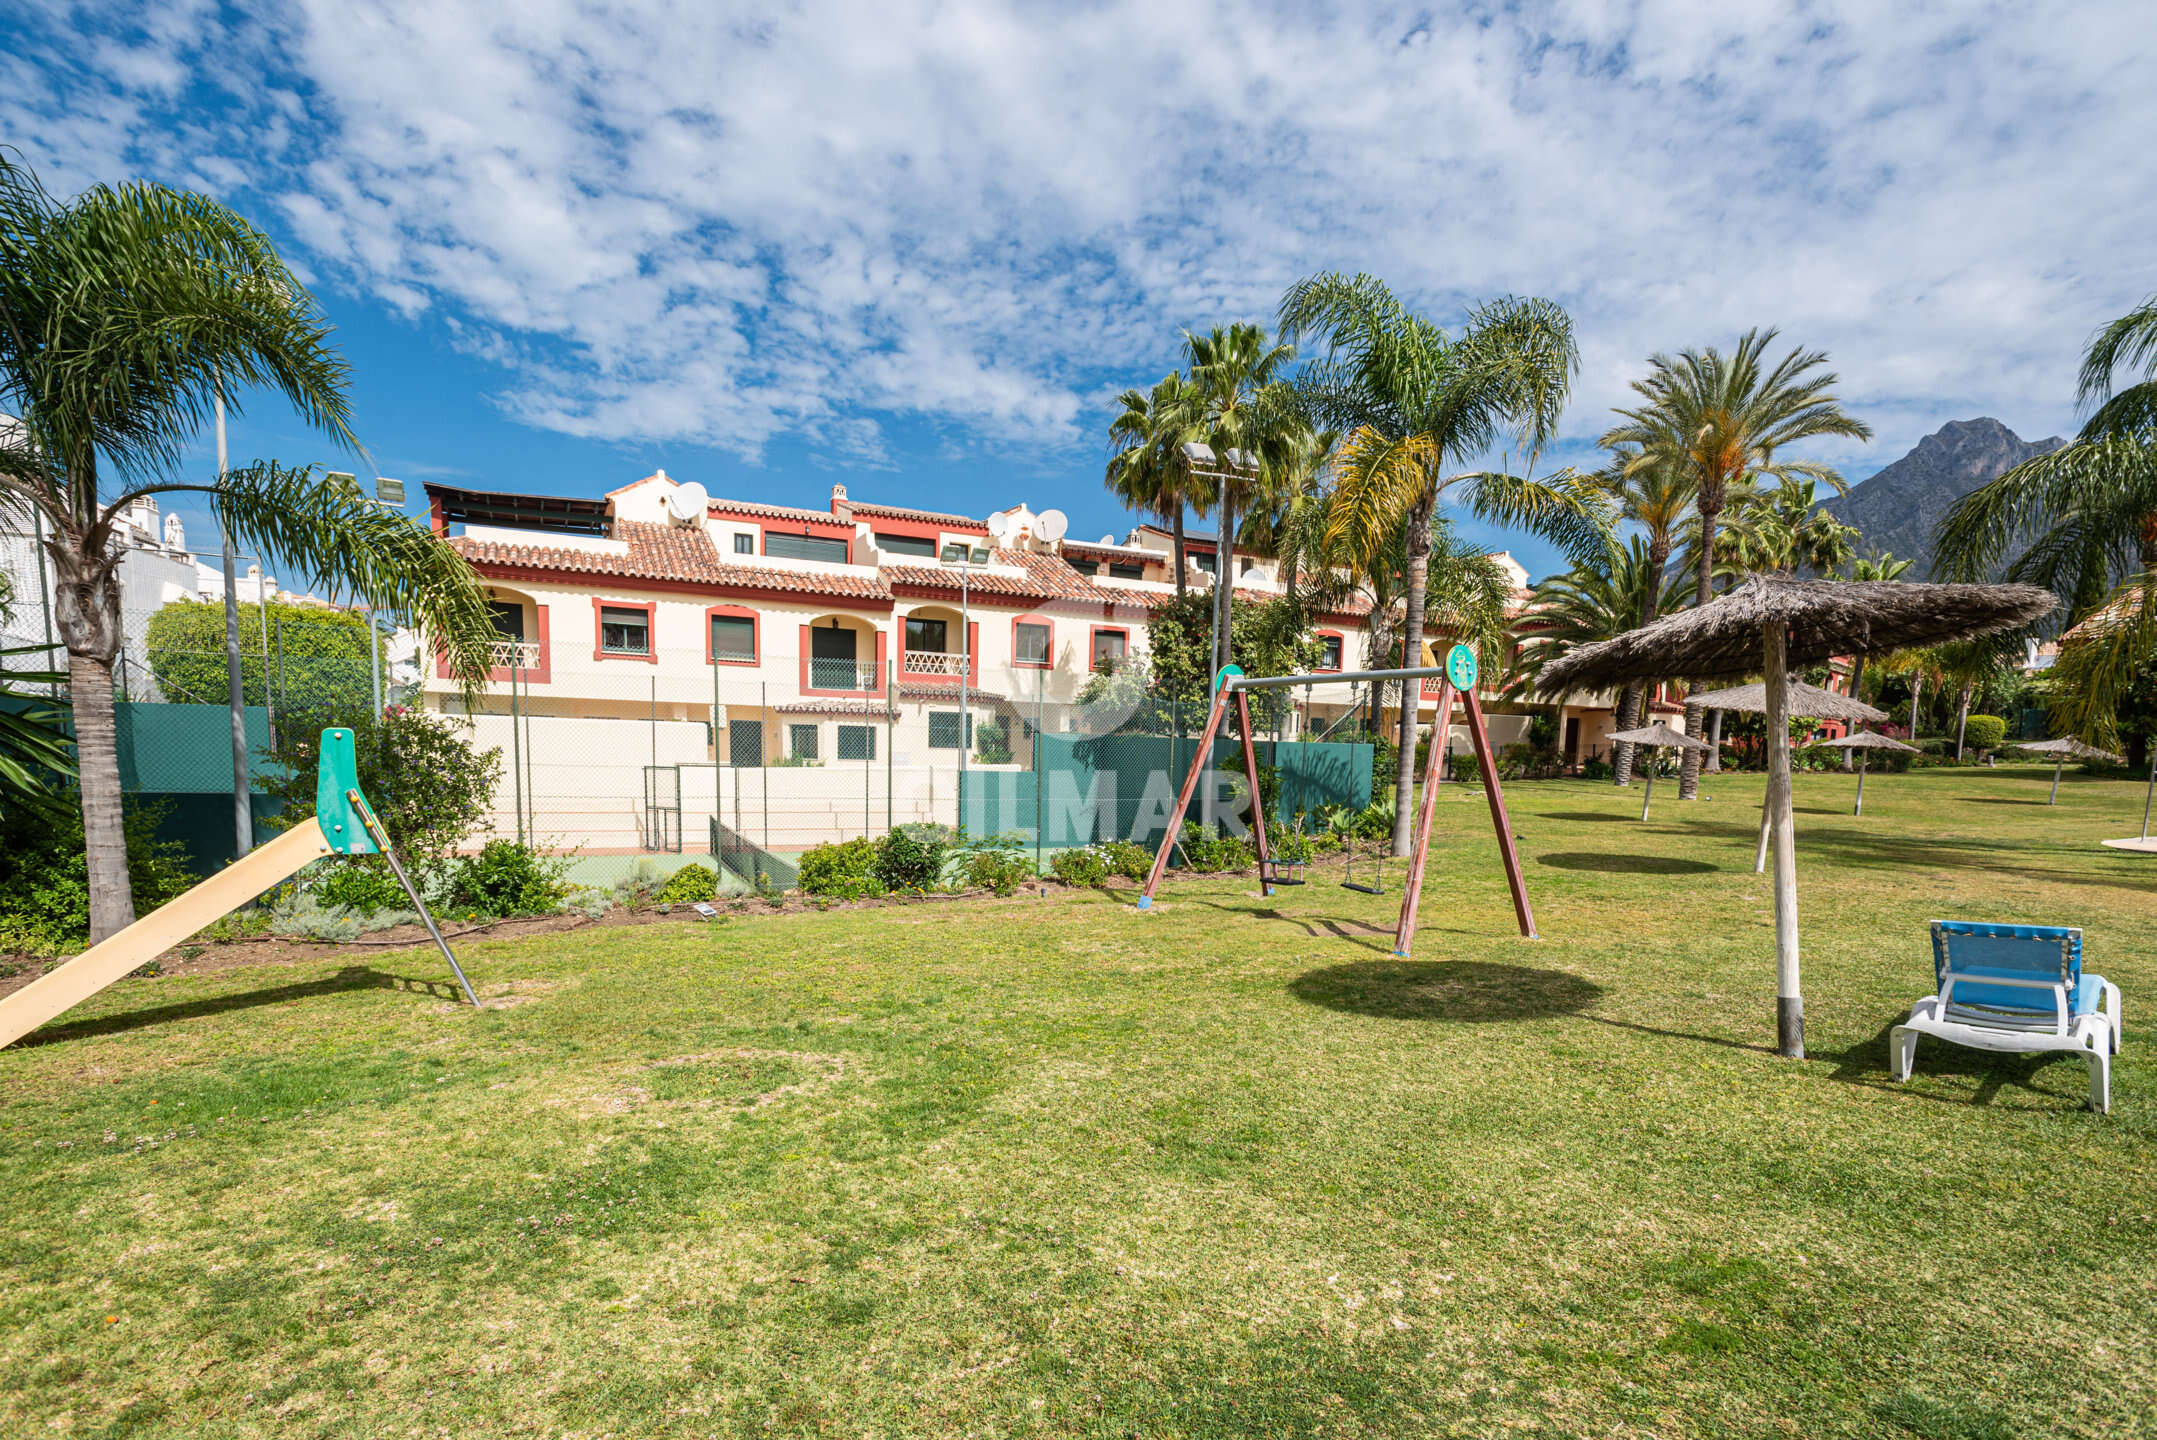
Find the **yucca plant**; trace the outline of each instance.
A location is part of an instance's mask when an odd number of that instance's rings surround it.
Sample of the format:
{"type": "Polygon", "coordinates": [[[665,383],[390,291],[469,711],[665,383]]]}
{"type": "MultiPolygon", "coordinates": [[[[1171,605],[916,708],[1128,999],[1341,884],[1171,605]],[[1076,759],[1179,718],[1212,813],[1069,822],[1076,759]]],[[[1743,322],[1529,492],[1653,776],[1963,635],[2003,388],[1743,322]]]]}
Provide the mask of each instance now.
{"type": "Polygon", "coordinates": [[[274,391],[333,442],[356,450],[347,395],[348,365],[329,343],[326,318],[265,237],[238,214],[206,196],[147,183],[96,186],[65,202],[50,195],[30,172],[0,152],[0,407],[19,419],[0,439],[0,504],[21,516],[42,514],[55,578],[54,619],[67,656],[90,891],[90,938],[100,941],[133,921],[115,733],[112,668],[123,636],[114,529],[118,514],[139,495],[200,492],[228,534],[274,556],[307,584],[330,584],[418,619],[468,686],[482,683],[493,633],[483,594],[468,564],[421,527],[367,503],[354,484],[305,468],[257,462],[207,484],[178,481],[186,451],[219,397],[233,410],[254,390],[274,391]]]}

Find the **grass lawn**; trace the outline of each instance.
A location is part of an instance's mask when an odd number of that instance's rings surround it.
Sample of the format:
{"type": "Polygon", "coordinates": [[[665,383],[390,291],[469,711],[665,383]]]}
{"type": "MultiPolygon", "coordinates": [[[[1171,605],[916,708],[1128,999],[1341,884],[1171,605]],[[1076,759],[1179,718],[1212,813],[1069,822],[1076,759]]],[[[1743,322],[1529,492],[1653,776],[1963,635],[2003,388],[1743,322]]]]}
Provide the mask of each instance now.
{"type": "Polygon", "coordinates": [[[495,1009],[459,1010],[427,952],[124,983],[0,1059],[0,1433],[333,1436],[1547,1435],[1980,1437],[2149,1434],[2157,1408],[2156,860],[2095,847],[2139,826],[2141,786],[2068,778],[2052,810],[2038,769],[1873,775],[1860,821],[1843,776],[1798,777],[1809,1061],[1775,1059],[1770,896],[1751,868],[1759,777],[1709,777],[1705,804],[1659,789],[1652,823],[1637,825],[1638,794],[1580,781],[1519,785],[1511,798],[1544,941],[1517,939],[1481,802],[1447,796],[1414,962],[1388,957],[1394,905],[1321,883],[1259,901],[1252,879],[1176,880],[1151,915],[1131,909],[1132,891],[469,942],[462,957],[495,1009]],[[1931,916],[2081,924],[2092,966],[2124,987],[2129,1023],[2109,1118],[2087,1113],[2081,1062],[1921,1048],[1911,1085],[1886,1080],[1885,1031],[1929,984],[1931,916]]]}

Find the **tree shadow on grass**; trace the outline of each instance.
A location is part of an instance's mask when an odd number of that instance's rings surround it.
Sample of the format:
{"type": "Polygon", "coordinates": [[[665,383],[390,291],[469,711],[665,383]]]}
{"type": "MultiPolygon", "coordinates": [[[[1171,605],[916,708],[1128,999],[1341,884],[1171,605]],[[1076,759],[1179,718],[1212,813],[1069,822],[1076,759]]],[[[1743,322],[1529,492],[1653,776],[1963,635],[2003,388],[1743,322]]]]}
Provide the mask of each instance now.
{"type": "MultiPolygon", "coordinates": [[[[2054,862],[2084,855],[2101,858],[2108,854],[2092,844],[2023,839],[2004,832],[2008,838],[1988,841],[1964,837],[1910,837],[1867,830],[1865,820],[1844,815],[1840,826],[1799,825],[1796,832],[1798,855],[1803,864],[1885,869],[1906,865],[1914,868],[1951,869],[2065,883],[2140,890],[2148,889],[2148,879],[2125,865],[2098,869],[2064,868],[2054,862]]],[[[1702,836],[1724,836],[1745,841],[1748,855],[1758,836],[1757,818],[1743,824],[1694,818],[1686,828],[1702,836]]]]}
{"type": "Polygon", "coordinates": [[[1568,972],[1489,962],[1376,960],[1351,962],[1310,971],[1292,981],[1287,988],[1299,1001],[1339,1011],[1388,1019],[1435,1020],[1480,1023],[1530,1020],[1580,1012],[1597,1003],[1605,992],[1601,986],[1568,972]]]}
{"type": "Polygon", "coordinates": [[[1883,1024],[1874,1036],[1839,1051],[1815,1051],[1810,1058],[1834,1063],[1831,1078],[1844,1083],[1902,1094],[1934,1103],[1975,1106],[1991,1105],[2003,1089],[2019,1090],[2038,1100],[2053,1102],[2068,1098],[2035,1082],[2040,1071],[2059,1063],[2073,1064],[2079,1085],[2086,1063],[2076,1052],[2057,1051],[2020,1055],[1980,1050],[1925,1037],[1920,1040],[1912,1078],[1973,1077],[1979,1082],[1975,1094],[1968,1096],[1934,1094],[1891,1079],[1889,1039],[1893,1027],[1901,1022],[1900,1016],[1883,1024]]]}
{"type": "Polygon", "coordinates": [[[1537,856],[1537,863],[1550,867],[1570,870],[1665,875],[1708,873],[1722,868],[1705,862],[1677,857],[1649,854],[1608,854],[1589,852],[1558,852],[1537,856]]]}
{"type": "Polygon", "coordinates": [[[402,990],[461,1002],[463,998],[452,982],[412,978],[379,971],[367,965],[347,965],[330,977],[254,990],[243,991],[44,1026],[16,1042],[20,1047],[36,1046],[136,1030],[162,1024],[359,990],[402,990]]]}
{"type": "Polygon", "coordinates": [[[1624,821],[1629,822],[1638,822],[1638,815],[1630,812],[1621,813],[1573,812],[1537,812],[1534,818],[1574,822],[1590,822],[1595,823],[1624,821]]]}
{"type": "Polygon", "coordinates": [[[2027,798],[1989,796],[1964,797],[1968,803],[1999,805],[2045,807],[2050,802],[2027,798]]]}

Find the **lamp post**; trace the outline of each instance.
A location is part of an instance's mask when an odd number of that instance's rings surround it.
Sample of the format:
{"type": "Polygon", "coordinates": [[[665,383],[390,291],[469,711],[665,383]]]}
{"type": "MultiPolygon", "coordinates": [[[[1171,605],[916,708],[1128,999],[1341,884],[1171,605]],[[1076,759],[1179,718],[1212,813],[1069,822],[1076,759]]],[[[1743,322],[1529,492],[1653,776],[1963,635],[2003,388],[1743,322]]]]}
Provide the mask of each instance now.
{"type": "MultiPolygon", "coordinates": [[[[250,772],[244,710],[244,695],[240,656],[235,542],[228,525],[222,525],[221,567],[224,591],[225,647],[228,669],[228,694],[233,772],[233,816],[236,859],[245,858],[253,849],[250,772]]],[[[228,470],[225,412],[220,381],[213,389],[218,481],[221,489],[228,470]]]]}
{"type": "Polygon", "coordinates": [[[1189,476],[1215,481],[1222,497],[1219,526],[1215,543],[1215,617],[1210,670],[1215,675],[1231,661],[1232,599],[1234,576],[1230,572],[1234,519],[1234,485],[1259,478],[1261,471],[1258,455],[1234,447],[1217,454],[1210,445],[1196,441],[1183,443],[1181,450],[1189,476]]]}

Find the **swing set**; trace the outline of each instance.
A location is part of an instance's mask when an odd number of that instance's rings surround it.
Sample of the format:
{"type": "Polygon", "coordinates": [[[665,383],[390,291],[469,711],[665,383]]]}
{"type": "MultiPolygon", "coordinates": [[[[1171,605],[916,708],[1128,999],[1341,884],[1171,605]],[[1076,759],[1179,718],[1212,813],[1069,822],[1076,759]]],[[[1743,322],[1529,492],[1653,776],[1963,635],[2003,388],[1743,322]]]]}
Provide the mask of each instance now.
{"type": "MultiPolygon", "coordinates": [[[[1438,677],[1441,687],[1393,953],[1408,958],[1421,894],[1453,707],[1457,698],[1466,708],[1471,741],[1485,777],[1485,790],[1521,934],[1530,940],[1538,937],[1502,793],[1482,707],[1476,693],[1477,662],[1473,649],[1455,644],[1443,666],[1258,678],[1245,676],[1238,666],[1228,665],[1216,676],[1213,700],[1193,758],[1136,908],[1150,910],[1180,836],[1183,821],[1203,776],[1211,768],[1213,743],[1234,709],[1249,790],[1262,896],[1271,897],[1279,886],[1305,884],[1300,863],[1276,861],[1269,846],[1248,697],[1251,691],[1328,684],[1404,681],[1404,700],[1407,704],[1407,683],[1438,677]]],[[[1354,883],[1352,840],[1343,888],[1371,895],[1383,895],[1383,860],[1374,886],[1354,883]]]]}

